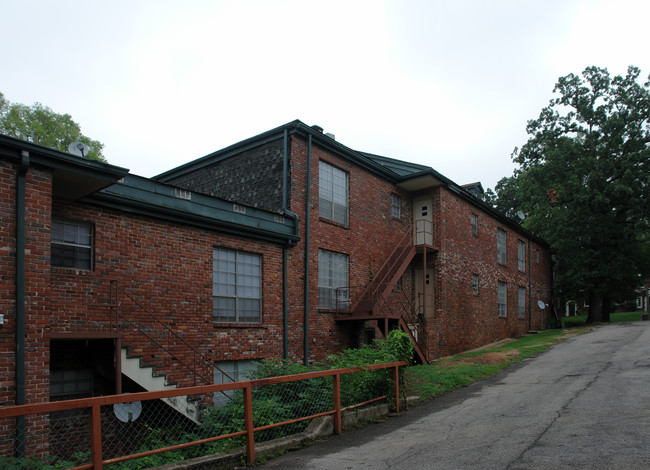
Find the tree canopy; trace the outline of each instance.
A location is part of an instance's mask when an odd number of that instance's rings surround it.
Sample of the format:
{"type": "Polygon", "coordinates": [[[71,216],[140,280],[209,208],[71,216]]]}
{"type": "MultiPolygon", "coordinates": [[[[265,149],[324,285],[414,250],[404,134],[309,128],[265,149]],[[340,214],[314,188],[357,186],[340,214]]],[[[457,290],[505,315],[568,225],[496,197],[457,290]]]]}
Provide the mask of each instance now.
{"type": "Polygon", "coordinates": [[[99,141],[90,138],[82,134],[80,125],[75,122],[69,114],[57,114],[49,108],[39,103],[34,103],[31,107],[18,103],[12,103],[0,92],[0,133],[35,143],[64,152],[68,152],[68,146],[73,142],[78,141],[86,144],[91,148],[86,158],[102,161],[106,161],[102,154],[104,144],[99,141]]]}
{"type": "Polygon", "coordinates": [[[610,301],[628,299],[633,291],[650,273],[650,83],[639,83],[640,70],[630,66],[625,76],[610,77],[606,68],[590,67],[582,71],[582,76],[571,74],[560,78],[554,88],[555,96],[536,119],[528,122],[529,140],[513,153],[513,160],[518,166],[512,177],[502,179],[497,186],[495,206],[503,212],[511,214],[521,210],[526,216],[523,225],[550,242],[555,267],[554,274],[556,293],[566,300],[584,298],[590,303],[590,321],[608,321],[610,301]]]}

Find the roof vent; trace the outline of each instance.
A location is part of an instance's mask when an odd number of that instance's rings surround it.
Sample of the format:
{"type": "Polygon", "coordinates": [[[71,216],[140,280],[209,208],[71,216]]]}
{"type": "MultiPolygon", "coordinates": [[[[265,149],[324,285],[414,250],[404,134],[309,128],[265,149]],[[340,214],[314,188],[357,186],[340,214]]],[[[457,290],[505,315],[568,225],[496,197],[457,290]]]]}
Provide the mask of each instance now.
{"type": "Polygon", "coordinates": [[[174,193],[175,197],[188,200],[191,200],[191,192],[187,190],[179,188],[174,188],[174,193]]]}
{"type": "Polygon", "coordinates": [[[314,126],[311,126],[313,130],[319,133],[323,133],[323,128],[317,125],[312,125],[314,126]]]}
{"type": "Polygon", "coordinates": [[[326,136],[334,140],[336,140],[334,134],[327,132],[329,133],[325,133],[325,137],[326,136]]]}

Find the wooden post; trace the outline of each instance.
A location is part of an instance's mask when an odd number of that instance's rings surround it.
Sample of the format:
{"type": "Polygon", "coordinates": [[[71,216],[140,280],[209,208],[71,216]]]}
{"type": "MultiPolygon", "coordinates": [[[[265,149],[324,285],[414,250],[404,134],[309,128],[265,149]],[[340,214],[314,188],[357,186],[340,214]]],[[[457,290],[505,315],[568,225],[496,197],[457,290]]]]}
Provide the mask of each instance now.
{"type": "Polygon", "coordinates": [[[333,387],[334,407],[335,411],[334,418],[334,433],[338,435],[342,434],[342,420],[341,411],[340,388],[340,373],[338,373],[333,376],[333,387]]]}
{"type": "Polygon", "coordinates": [[[103,468],[102,461],[102,446],[101,423],[100,405],[94,405],[91,407],[90,422],[90,436],[91,440],[90,444],[91,448],[91,460],[94,470],[100,470],[103,468]]]}
{"type": "Polygon", "coordinates": [[[246,436],[246,448],[247,464],[254,464],[255,460],[254,437],[254,428],[252,404],[252,387],[249,385],[244,388],[244,413],[246,436]]]}

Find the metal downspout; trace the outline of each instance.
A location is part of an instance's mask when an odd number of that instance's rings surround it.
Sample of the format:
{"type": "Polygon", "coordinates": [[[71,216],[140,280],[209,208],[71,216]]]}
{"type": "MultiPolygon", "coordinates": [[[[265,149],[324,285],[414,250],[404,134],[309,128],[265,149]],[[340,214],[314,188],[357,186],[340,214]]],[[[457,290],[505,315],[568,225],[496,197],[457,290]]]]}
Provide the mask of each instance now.
{"type": "MultiPolygon", "coordinates": [[[[288,247],[295,244],[288,242],[283,247],[282,287],[283,321],[283,358],[288,360],[289,354],[289,348],[288,329],[289,328],[288,315],[288,247]]],[[[282,191],[282,214],[293,219],[294,223],[295,231],[294,235],[299,236],[299,216],[288,209],[288,195],[289,177],[288,173],[289,153],[289,145],[288,130],[285,128],[283,138],[283,158],[282,191]]]]}
{"type": "MultiPolygon", "coordinates": [[[[25,405],[25,400],[25,232],[26,176],[29,169],[29,152],[22,151],[20,164],[17,176],[16,201],[16,370],[16,405],[25,405]]],[[[24,416],[18,416],[16,420],[16,457],[25,457],[25,421],[24,416]]]]}
{"type": "Polygon", "coordinates": [[[532,286],[531,275],[531,271],[533,267],[533,261],[530,257],[530,237],[528,240],[528,332],[532,331],[533,327],[533,291],[531,290],[532,286]]]}
{"type": "Polygon", "coordinates": [[[308,140],[307,163],[306,205],[305,210],[305,247],[304,286],[304,364],[309,366],[309,290],[310,268],[310,217],[311,195],[311,167],[312,145],[312,135],[309,133],[308,140]]]}
{"type": "MultiPolygon", "coordinates": [[[[288,267],[287,264],[287,245],[283,245],[283,268],[282,277],[283,291],[282,295],[283,309],[283,358],[288,360],[288,299],[287,276],[288,267]]],[[[282,197],[282,208],[283,212],[287,210],[288,162],[288,132],[285,128],[283,138],[283,150],[282,197]]]]}

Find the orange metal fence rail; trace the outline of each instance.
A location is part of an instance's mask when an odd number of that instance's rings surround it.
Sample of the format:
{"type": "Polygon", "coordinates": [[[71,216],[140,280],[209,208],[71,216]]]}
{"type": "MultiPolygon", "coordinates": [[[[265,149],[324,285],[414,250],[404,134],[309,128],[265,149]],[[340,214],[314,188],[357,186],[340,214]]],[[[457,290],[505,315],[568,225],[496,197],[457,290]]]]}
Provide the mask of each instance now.
{"type": "Polygon", "coordinates": [[[385,395],[343,408],[341,404],[341,377],[347,374],[384,369],[393,369],[393,396],[395,409],[399,412],[399,368],[408,365],[405,361],[381,364],[374,364],[362,367],[318,371],[231,383],[199,386],[160,391],[135,393],[53,402],[4,407],[0,409],[0,420],[7,418],[44,414],[69,410],[90,410],[90,463],[74,467],[75,470],[90,469],[102,469],[104,465],[114,464],[119,462],[199,445],[237,436],[244,436],[247,462],[251,464],[255,462],[254,433],[323,416],[334,415],[334,432],[339,435],[342,431],[342,411],[387,398],[385,395]],[[103,459],[102,437],[102,418],[99,407],[118,404],[183,396],[196,396],[242,389],[244,396],[244,430],[227,434],[127,455],[109,459],[103,459]],[[333,377],[333,387],[334,409],[286,421],[254,427],[253,418],[253,388],[284,383],[304,381],[323,377],[333,377]]]}

